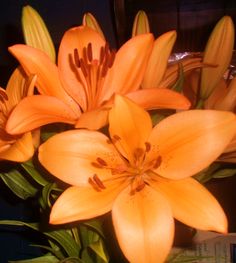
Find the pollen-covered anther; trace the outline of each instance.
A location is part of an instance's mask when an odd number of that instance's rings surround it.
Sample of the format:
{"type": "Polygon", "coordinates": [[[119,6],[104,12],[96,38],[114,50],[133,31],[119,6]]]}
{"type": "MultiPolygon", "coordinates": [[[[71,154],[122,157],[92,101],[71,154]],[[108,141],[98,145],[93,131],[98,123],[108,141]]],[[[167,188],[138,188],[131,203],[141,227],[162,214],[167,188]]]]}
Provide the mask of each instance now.
{"type": "Polygon", "coordinates": [[[106,189],[105,185],[103,183],[97,175],[98,174],[94,174],[92,178],[90,177],[88,180],[88,181],[96,190],[100,191],[106,189]]]}
{"type": "Polygon", "coordinates": [[[107,164],[105,160],[99,157],[96,159],[98,163],[102,166],[107,166],[107,164]]]}
{"type": "Polygon", "coordinates": [[[149,152],[151,149],[151,144],[149,142],[145,142],[146,152],[149,152]]]}
{"type": "Polygon", "coordinates": [[[162,157],[160,156],[158,156],[157,159],[154,160],[153,169],[157,169],[161,164],[162,160],[162,157]]]}

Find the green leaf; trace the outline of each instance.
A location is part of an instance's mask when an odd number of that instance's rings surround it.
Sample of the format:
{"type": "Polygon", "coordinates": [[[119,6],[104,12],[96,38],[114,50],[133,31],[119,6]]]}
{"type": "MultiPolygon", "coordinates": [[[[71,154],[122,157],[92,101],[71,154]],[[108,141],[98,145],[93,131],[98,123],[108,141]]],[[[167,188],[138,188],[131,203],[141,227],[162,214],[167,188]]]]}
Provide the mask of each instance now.
{"type": "Polygon", "coordinates": [[[23,260],[13,261],[9,261],[9,263],[44,263],[42,262],[49,263],[59,263],[59,260],[55,257],[52,255],[47,255],[43,256],[31,259],[23,260]]]}
{"type": "Polygon", "coordinates": [[[57,188],[55,183],[49,183],[43,187],[42,194],[43,207],[46,208],[51,207],[51,203],[50,199],[52,191],[61,191],[61,190],[57,188]]]}
{"type": "Polygon", "coordinates": [[[27,172],[39,185],[44,186],[48,184],[49,182],[42,177],[41,175],[36,169],[33,164],[32,160],[26,162],[21,164],[21,165],[27,172]]]}
{"type": "Polygon", "coordinates": [[[0,174],[0,176],[4,182],[12,191],[12,192],[20,198],[26,200],[27,198],[35,196],[38,190],[34,187],[32,185],[24,176],[22,176],[20,172],[16,170],[12,170],[11,172],[5,173],[0,174]]]}
{"type": "Polygon", "coordinates": [[[100,238],[98,241],[91,244],[89,246],[103,261],[104,262],[108,262],[109,260],[108,256],[104,249],[104,244],[100,238]]]}
{"type": "Polygon", "coordinates": [[[101,237],[105,238],[103,231],[103,224],[101,219],[94,219],[87,221],[83,222],[83,225],[86,226],[91,229],[96,231],[101,237]]]}
{"type": "Polygon", "coordinates": [[[84,261],[79,258],[69,257],[70,258],[66,258],[60,261],[60,263],[88,263],[84,261]]]}
{"type": "Polygon", "coordinates": [[[212,176],[212,178],[223,178],[232,176],[236,174],[236,168],[227,168],[225,169],[221,169],[215,172],[212,176]]]}
{"type": "Polygon", "coordinates": [[[38,231],[42,233],[49,238],[55,241],[59,244],[61,248],[63,248],[66,253],[69,257],[78,257],[79,255],[80,248],[79,246],[73,238],[67,231],[67,230],[62,229],[50,231],[39,231],[41,230],[38,223],[28,223],[20,221],[10,220],[0,220],[0,224],[5,225],[24,226],[28,227],[34,230],[38,231]]]}

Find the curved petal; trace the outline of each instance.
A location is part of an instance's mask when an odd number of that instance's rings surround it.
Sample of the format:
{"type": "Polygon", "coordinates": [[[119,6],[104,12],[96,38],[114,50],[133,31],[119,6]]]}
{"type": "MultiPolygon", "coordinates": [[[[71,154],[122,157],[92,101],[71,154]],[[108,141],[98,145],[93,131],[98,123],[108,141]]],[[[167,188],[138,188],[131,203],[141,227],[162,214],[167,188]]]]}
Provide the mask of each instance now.
{"type": "Polygon", "coordinates": [[[149,114],[130,100],[126,98],[116,94],[114,105],[109,114],[109,132],[111,137],[120,153],[132,163],[135,164],[138,160],[138,158],[142,159],[141,158],[145,152],[145,143],[147,140],[152,128],[152,123],[149,114]]]}
{"type": "Polygon", "coordinates": [[[120,181],[115,182],[111,182],[107,184],[107,188],[101,191],[97,191],[90,186],[86,187],[75,187],[77,186],[70,187],[63,192],[56,201],[52,208],[50,216],[50,224],[60,224],[72,222],[74,221],[88,219],[99,216],[108,212],[111,210],[113,203],[118,194],[124,189],[127,184],[125,181],[120,181]]]}
{"type": "Polygon", "coordinates": [[[166,199],[159,193],[153,190],[149,186],[145,186],[143,190],[137,192],[133,195],[130,194],[130,189],[126,188],[117,198],[114,203],[112,210],[112,215],[113,223],[119,244],[124,254],[130,262],[141,263],[145,262],[154,263],[164,262],[171,248],[174,234],[174,223],[171,209],[166,199]]]}
{"type": "Polygon", "coordinates": [[[84,77],[82,73],[78,75],[78,71],[81,73],[81,69],[76,66],[76,62],[74,60],[74,50],[78,51],[79,58],[84,58],[84,51],[88,46],[88,44],[92,43],[92,53],[93,59],[99,60],[101,48],[105,46],[105,40],[101,37],[99,33],[87,26],[80,26],[69,29],[64,35],[61,42],[59,50],[58,59],[58,66],[61,80],[66,90],[80,105],[85,112],[87,107],[86,96],[86,88],[80,83],[84,81],[84,77]]]}
{"type": "Polygon", "coordinates": [[[6,129],[8,133],[13,134],[18,134],[33,130],[33,129],[38,128],[46,124],[58,122],[73,124],[75,123],[78,117],[74,113],[70,107],[66,104],[54,97],[39,95],[35,95],[33,96],[29,96],[24,98],[13,110],[9,117],[6,125],[6,129]]]}
{"type": "Polygon", "coordinates": [[[224,233],[227,233],[227,219],[225,214],[223,210],[218,202],[210,192],[202,185],[193,178],[188,178],[180,180],[165,180],[158,178],[157,181],[153,180],[150,180],[150,186],[161,192],[167,199],[171,205],[174,217],[185,224],[197,229],[206,230],[216,231],[224,233]]]}
{"type": "Polygon", "coordinates": [[[37,82],[36,84],[38,89],[41,94],[46,95],[57,97],[68,105],[78,114],[78,106],[72,98],[67,94],[63,88],[59,79],[59,75],[57,67],[44,52],[40,50],[26,45],[19,44],[9,47],[9,50],[18,60],[27,74],[28,75],[34,74],[37,75],[37,82]]]}
{"type": "Polygon", "coordinates": [[[179,93],[171,90],[170,89],[160,88],[154,88],[152,89],[143,89],[132,92],[127,94],[126,96],[143,108],[148,110],[155,109],[161,109],[165,108],[170,109],[189,109],[190,105],[189,101],[186,97],[179,93]]]}
{"type": "Polygon", "coordinates": [[[49,139],[39,147],[39,160],[46,169],[61,180],[72,185],[80,186],[89,184],[89,180],[96,175],[100,180],[104,182],[110,178],[115,179],[115,175],[111,173],[118,168],[124,167],[124,164],[116,150],[107,137],[103,134],[95,131],[81,130],[72,130],[57,134],[49,139]]]}
{"type": "Polygon", "coordinates": [[[113,66],[109,71],[105,79],[104,86],[101,96],[102,101],[100,102],[108,100],[115,93],[125,94],[138,89],[141,83],[147,63],[153,44],[153,34],[143,34],[134,37],[125,43],[119,50],[116,55],[113,66]]]}
{"type": "Polygon", "coordinates": [[[172,30],[163,34],[156,39],[153,46],[152,52],[149,59],[142,83],[142,88],[157,88],[164,75],[167,67],[169,57],[171,53],[174,44],[176,40],[177,35],[176,31],[172,30]]]}
{"type": "Polygon", "coordinates": [[[108,117],[109,109],[107,108],[100,108],[92,111],[84,112],[80,117],[76,123],[75,127],[78,128],[86,128],[92,130],[98,130],[103,127],[108,123],[108,117]]]}
{"type": "Polygon", "coordinates": [[[10,77],[7,84],[6,91],[6,92],[8,96],[8,103],[13,107],[24,97],[28,94],[25,91],[26,78],[27,78],[26,74],[24,73],[22,68],[21,67],[17,67],[19,68],[16,68],[10,77]]]}
{"type": "Polygon", "coordinates": [[[4,151],[0,152],[0,159],[1,159],[18,162],[24,162],[28,160],[33,156],[34,152],[34,145],[31,133],[25,133],[23,136],[18,139],[17,139],[15,143],[9,146],[9,148],[4,151]]]}
{"type": "Polygon", "coordinates": [[[236,120],[235,115],[229,112],[208,110],[188,110],[190,111],[181,112],[168,117],[155,126],[150,137],[150,142],[155,150],[149,152],[148,158],[152,160],[156,158],[159,154],[162,160],[161,165],[157,168],[155,172],[166,178],[179,179],[191,176],[210,165],[223,151],[233,137],[236,131],[236,120]]]}

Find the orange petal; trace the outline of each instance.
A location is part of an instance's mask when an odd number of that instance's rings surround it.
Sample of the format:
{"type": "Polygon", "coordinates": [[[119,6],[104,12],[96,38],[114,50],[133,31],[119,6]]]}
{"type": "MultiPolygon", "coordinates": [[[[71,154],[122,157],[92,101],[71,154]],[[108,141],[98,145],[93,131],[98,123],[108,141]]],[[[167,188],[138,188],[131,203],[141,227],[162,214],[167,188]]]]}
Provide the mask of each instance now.
{"type": "Polygon", "coordinates": [[[132,163],[134,164],[137,158],[142,156],[145,151],[145,143],[151,131],[152,127],[152,123],[149,114],[130,100],[124,97],[117,95],[115,99],[114,105],[109,114],[109,130],[111,138],[115,140],[115,144],[120,153],[132,163]]]}
{"type": "Polygon", "coordinates": [[[57,134],[49,139],[39,147],[39,159],[43,166],[50,172],[61,180],[70,184],[79,186],[88,184],[89,178],[92,178],[96,174],[102,181],[111,177],[115,178],[111,171],[119,167],[124,166],[123,162],[113,145],[109,141],[108,137],[101,133],[95,131],[81,130],[73,130],[65,132],[57,134]],[[107,165],[102,165],[103,163],[107,165]]]}
{"type": "Polygon", "coordinates": [[[161,109],[165,108],[170,109],[189,109],[190,105],[190,103],[186,97],[179,93],[171,90],[170,89],[158,88],[154,88],[152,89],[143,89],[132,92],[127,94],[126,96],[143,108],[148,110],[155,109],[161,109]]]}
{"type": "Polygon", "coordinates": [[[117,198],[114,203],[112,210],[112,215],[113,223],[119,244],[124,254],[130,262],[141,263],[145,262],[154,263],[164,262],[171,248],[174,234],[174,224],[171,209],[166,199],[160,194],[146,185],[143,190],[132,195],[130,193],[130,189],[126,188],[117,198]]]}
{"type": "Polygon", "coordinates": [[[112,207],[113,203],[115,199],[122,189],[127,185],[125,181],[118,180],[120,181],[109,183],[107,184],[107,188],[101,191],[97,191],[90,186],[86,187],[70,187],[63,192],[56,201],[52,208],[50,216],[50,224],[60,224],[72,222],[74,221],[88,219],[102,215],[110,211],[112,207]]]}
{"type": "Polygon", "coordinates": [[[9,117],[6,127],[7,132],[11,134],[18,134],[33,130],[34,129],[49,123],[61,122],[65,123],[74,124],[77,118],[77,117],[74,113],[70,107],[61,101],[54,97],[47,96],[41,95],[35,95],[33,96],[29,96],[24,98],[14,109],[9,117]]]}
{"type": "Polygon", "coordinates": [[[219,81],[223,76],[227,69],[231,60],[234,46],[234,39],[235,35],[234,28],[234,22],[230,16],[223,16],[218,22],[215,26],[207,42],[206,49],[205,47],[203,61],[205,63],[211,63],[217,65],[216,67],[207,67],[202,69],[201,80],[200,84],[201,88],[200,89],[200,94],[202,99],[207,99],[212,92],[219,81]],[[218,55],[223,53],[223,56],[218,55]]]}
{"type": "Polygon", "coordinates": [[[103,127],[108,123],[108,113],[110,111],[106,108],[100,108],[95,110],[86,112],[81,115],[77,122],[75,126],[77,128],[86,128],[92,130],[98,130],[103,127]]]}
{"type": "Polygon", "coordinates": [[[104,87],[102,91],[101,97],[103,101],[109,100],[111,96],[115,93],[125,94],[138,89],[141,83],[147,63],[153,44],[153,34],[143,34],[134,37],[125,43],[119,50],[116,55],[114,63],[112,67],[108,72],[108,74],[105,80],[104,87]]]}
{"type": "Polygon", "coordinates": [[[163,34],[156,39],[153,46],[152,52],[149,59],[142,83],[142,88],[154,88],[158,87],[159,84],[163,78],[164,75],[167,67],[168,61],[170,55],[177,36],[176,31],[172,30],[163,34]]]}
{"type": "Polygon", "coordinates": [[[74,50],[77,49],[79,56],[79,58],[83,58],[84,49],[87,48],[88,44],[92,43],[92,51],[93,59],[99,60],[101,48],[105,45],[105,40],[101,37],[99,33],[87,26],[82,26],[69,29],[64,35],[61,42],[59,50],[58,59],[58,66],[60,73],[61,80],[67,92],[78,102],[84,111],[87,107],[86,96],[86,90],[87,88],[85,83],[85,89],[82,85],[80,81],[81,77],[84,82],[83,74],[81,74],[81,69],[76,66],[74,59],[74,50]],[[77,76],[80,71],[80,77],[77,76]]]}
{"type": "Polygon", "coordinates": [[[21,67],[17,67],[19,68],[16,68],[10,77],[7,84],[6,91],[6,92],[8,96],[8,100],[9,104],[13,107],[24,97],[28,94],[25,91],[26,77],[27,77],[22,68],[21,67]]]}
{"type": "Polygon", "coordinates": [[[58,70],[56,66],[44,52],[38,49],[25,45],[18,44],[13,46],[9,47],[9,50],[18,60],[27,74],[28,75],[34,74],[37,75],[37,81],[36,85],[40,93],[44,95],[54,96],[58,98],[67,104],[78,114],[78,107],[71,97],[66,93],[61,84],[59,77],[58,70]]]}
{"type": "Polygon", "coordinates": [[[9,148],[4,151],[0,152],[0,159],[8,160],[18,162],[24,162],[28,160],[33,156],[34,152],[34,145],[31,133],[26,133],[13,144],[9,146],[9,148]]]}
{"type": "Polygon", "coordinates": [[[230,111],[234,111],[236,104],[236,78],[233,78],[230,83],[226,90],[227,90],[227,94],[215,103],[215,109],[222,110],[230,111]]]}
{"type": "MultiPolygon", "coordinates": [[[[150,186],[161,192],[168,200],[171,205],[173,213],[175,218],[185,224],[197,229],[206,230],[216,231],[224,233],[227,233],[227,219],[225,214],[223,210],[218,202],[214,197],[205,187],[195,180],[191,178],[188,178],[176,181],[172,180],[150,180],[150,186]]],[[[152,179],[155,179],[154,175],[152,179]]]]}
{"type": "Polygon", "coordinates": [[[156,169],[156,173],[157,173],[164,177],[175,179],[179,179],[194,175],[196,173],[207,167],[222,153],[233,137],[236,131],[236,119],[234,114],[229,112],[208,110],[191,110],[178,113],[166,118],[155,126],[150,137],[150,142],[156,150],[150,151],[149,158],[153,160],[159,155],[161,156],[162,160],[160,167],[156,169]]]}

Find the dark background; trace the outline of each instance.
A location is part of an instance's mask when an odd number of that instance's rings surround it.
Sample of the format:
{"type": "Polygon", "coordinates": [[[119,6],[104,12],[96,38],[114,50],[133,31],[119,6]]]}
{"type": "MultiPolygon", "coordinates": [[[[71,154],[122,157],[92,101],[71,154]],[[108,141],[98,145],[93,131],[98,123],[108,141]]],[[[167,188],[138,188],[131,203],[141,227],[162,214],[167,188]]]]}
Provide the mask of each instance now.
{"type": "MultiPolygon", "coordinates": [[[[21,11],[23,6],[29,4],[39,12],[46,23],[57,48],[64,32],[70,27],[81,23],[84,12],[90,12],[96,17],[112,47],[118,48],[122,43],[130,37],[134,17],[138,10],[143,9],[148,15],[152,31],[156,37],[165,32],[171,30],[176,29],[178,34],[177,42],[174,48],[174,52],[189,51],[202,51],[211,31],[218,20],[224,15],[230,15],[236,25],[236,0],[191,0],[187,1],[173,0],[147,0],[143,1],[139,0],[114,1],[106,0],[52,0],[44,1],[2,0],[0,3],[0,86],[4,88],[10,75],[17,63],[7,50],[8,46],[18,43],[23,43],[21,24],[21,11]]],[[[22,228],[12,228],[0,227],[0,263],[5,263],[9,260],[25,259],[40,255],[40,250],[29,246],[29,244],[33,244],[40,243],[39,237],[30,231],[22,228]]],[[[38,218],[37,211],[33,207],[31,200],[24,202],[15,197],[7,187],[0,180],[0,219],[11,219],[31,221],[38,218]]],[[[232,177],[209,183],[208,187],[216,195],[230,217],[230,231],[236,231],[235,226],[236,218],[235,213],[232,213],[232,204],[235,203],[235,179],[232,177]]]]}

